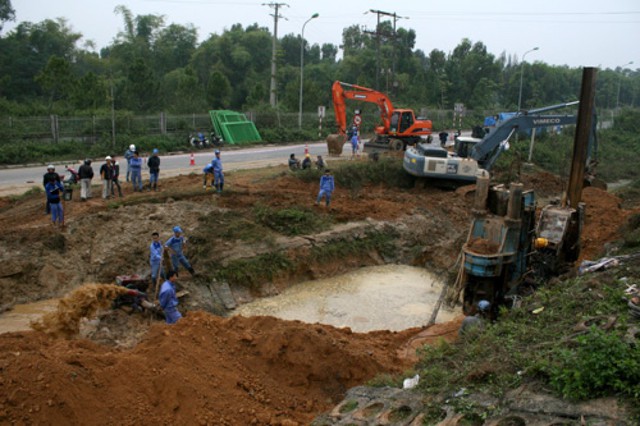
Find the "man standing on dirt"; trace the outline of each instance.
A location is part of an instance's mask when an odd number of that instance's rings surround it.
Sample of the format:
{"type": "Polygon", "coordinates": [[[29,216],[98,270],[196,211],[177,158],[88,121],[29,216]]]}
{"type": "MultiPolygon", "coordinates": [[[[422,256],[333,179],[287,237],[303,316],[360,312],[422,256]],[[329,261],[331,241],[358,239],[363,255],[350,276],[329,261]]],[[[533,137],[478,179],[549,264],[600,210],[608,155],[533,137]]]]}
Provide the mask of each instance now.
{"type": "Polygon", "coordinates": [[[129,167],[131,176],[131,184],[132,182],[134,192],[139,191],[141,192],[143,188],[141,176],[142,170],[143,160],[139,156],[138,151],[134,151],[134,155],[129,161],[129,167]]]}
{"type": "Polygon", "coordinates": [[[214,181],[214,185],[216,189],[217,193],[221,193],[223,189],[224,183],[224,177],[223,168],[220,156],[220,150],[216,149],[214,153],[215,153],[215,158],[211,162],[213,167],[214,181]]]}
{"type": "Polygon", "coordinates": [[[173,229],[174,235],[167,240],[164,246],[165,249],[169,251],[173,270],[177,273],[179,269],[179,264],[181,264],[189,271],[192,276],[195,275],[195,272],[184,254],[184,248],[186,248],[186,238],[182,235],[183,231],[180,226],[175,226],[173,229]]]}
{"type": "Polygon", "coordinates": [[[102,198],[107,199],[111,196],[112,180],[112,176],[113,170],[111,162],[112,158],[110,155],[105,158],[105,163],[101,166],[100,171],[102,182],[102,198]]]}
{"type": "Polygon", "coordinates": [[[320,189],[315,203],[316,207],[321,201],[323,197],[325,197],[326,207],[330,206],[332,192],[333,192],[335,187],[334,183],[334,179],[329,170],[330,169],[326,169],[320,180],[320,189]]]}
{"type": "Polygon", "coordinates": [[[55,227],[57,225],[64,226],[64,216],[63,209],[60,196],[64,191],[64,187],[60,181],[55,179],[55,177],[51,177],[49,181],[45,186],[47,201],[49,203],[51,211],[51,217],[52,223],[55,227]]]}
{"type": "Polygon", "coordinates": [[[152,154],[149,158],[147,164],[149,168],[150,176],[150,190],[157,191],[157,184],[159,175],[160,165],[160,159],[158,155],[159,151],[154,148],[152,154]]]}
{"type": "Polygon", "coordinates": [[[81,201],[85,201],[89,198],[91,198],[91,181],[94,176],[94,172],[91,163],[91,159],[85,159],[83,165],[78,169],[78,173],[80,181],[81,189],[81,201]]]}
{"type": "MultiPolygon", "coordinates": [[[[46,188],[46,185],[50,182],[51,178],[54,178],[57,182],[61,181],[60,177],[55,171],[55,167],[51,164],[47,166],[47,171],[48,172],[43,175],[43,188],[46,188]]],[[[47,197],[46,207],[45,210],[45,214],[50,214],[51,211],[49,202],[47,197]]]]}
{"type": "Polygon", "coordinates": [[[165,315],[165,320],[167,324],[175,324],[182,316],[177,309],[179,302],[176,294],[175,283],[177,279],[176,271],[168,271],[166,281],[162,284],[159,295],[159,303],[165,315]]]}
{"type": "Polygon", "coordinates": [[[115,155],[112,159],[112,179],[111,196],[114,197],[115,189],[116,186],[118,189],[119,197],[122,198],[123,196],[120,183],[119,180],[120,166],[118,161],[117,161],[115,155]]]}
{"type": "Polygon", "coordinates": [[[162,258],[163,252],[163,248],[162,244],[159,239],[159,232],[152,232],[152,241],[150,245],[150,258],[151,276],[153,287],[155,288],[157,281],[159,273],[162,277],[164,274],[160,269],[162,258]]]}
{"type": "Polygon", "coordinates": [[[135,145],[131,144],[124,154],[124,157],[127,162],[126,182],[130,182],[130,169],[129,162],[131,158],[133,158],[133,154],[136,150],[136,149],[135,145]]]}

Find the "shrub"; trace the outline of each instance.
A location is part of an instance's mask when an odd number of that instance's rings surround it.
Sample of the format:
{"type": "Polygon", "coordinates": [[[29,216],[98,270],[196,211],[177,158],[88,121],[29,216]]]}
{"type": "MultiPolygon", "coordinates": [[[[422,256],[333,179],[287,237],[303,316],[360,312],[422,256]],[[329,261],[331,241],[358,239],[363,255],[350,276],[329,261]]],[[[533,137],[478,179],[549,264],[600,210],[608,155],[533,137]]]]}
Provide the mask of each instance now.
{"type": "Polygon", "coordinates": [[[566,398],[578,400],[607,395],[611,392],[620,393],[636,398],[640,398],[640,351],[633,348],[613,333],[607,333],[594,327],[585,335],[577,338],[578,348],[565,350],[560,353],[559,361],[555,366],[551,367],[549,372],[551,385],[566,398]]]}

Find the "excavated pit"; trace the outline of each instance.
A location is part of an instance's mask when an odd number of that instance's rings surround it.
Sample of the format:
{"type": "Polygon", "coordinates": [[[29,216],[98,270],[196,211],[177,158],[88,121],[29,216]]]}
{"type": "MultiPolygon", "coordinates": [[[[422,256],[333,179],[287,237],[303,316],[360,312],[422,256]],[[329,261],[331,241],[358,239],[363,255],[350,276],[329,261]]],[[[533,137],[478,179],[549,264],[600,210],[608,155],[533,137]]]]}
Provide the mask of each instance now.
{"type": "MultiPolygon", "coordinates": [[[[415,347],[432,341],[456,338],[459,320],[425,329],[355,333],[351,329],[264,316],[221,318],[229,312],[229,297],[237,305],[283,292],[309,280],[321,280],[370,266],[396,264],[425,268],[444,278],[455,272],[454,264],[468,233],[472,196],[429,187],[404,191],[375,185],[355,191],[336,189],[331,211],[313,206],[318,183],[301,181],[282,167],[244,173],[227,173],[228,191],[220,197],[201,191],[201,177],[195,174],[160,181],[161,193],[127,194],[124,200],[65,203],[67,227],[62,233],[50,227],[39,196],[0,200],[0,225],[5,232],[0,237],[0,308],[4,311],[17,304],[60,297],[88,283],[112,283],[116,274],[147,274],[150,233],[157,230],[165,240],[174,225],[181,225],[192,241],[188,254],[200,276],[181,275],[178,285],[190,293],[180,303],[187,316],[172,328],[151,317],[109,309],[95,311],[96,319],[80,321],[78,336],[66,339],[35,331],[0,334],[0,366],[4,391],[0,399],[0,421],[10,423],[131,424],[135,423],[270,424],[308,424],[320,413],[328,411],[344,397],[348,389],[383,373],[399,374],[415,361],[415,347]],[[256,207],[279,210],[302,206],[332,220],[332,225],[321,231],[291,236],[261,233],[248,218],[256,207]],[[224,281],[210,279],[216,267],[235,271],[224,281]]],[[[608,241],[618,237],[617,229],[630,212],[621,209],[617,198],[592,188],[583,193],[588,206],[582,256],[592,259],[608,241]]],[[[563,182],[556,177],[535,175],[528,184],[549,195],[559,193],[563,182]]]]}

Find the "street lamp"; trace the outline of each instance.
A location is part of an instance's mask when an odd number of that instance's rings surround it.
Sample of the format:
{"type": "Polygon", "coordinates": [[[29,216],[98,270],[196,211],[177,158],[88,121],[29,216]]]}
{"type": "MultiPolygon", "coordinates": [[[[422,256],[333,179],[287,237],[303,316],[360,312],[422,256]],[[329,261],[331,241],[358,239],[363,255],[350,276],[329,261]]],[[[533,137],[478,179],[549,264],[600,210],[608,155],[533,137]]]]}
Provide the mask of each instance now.
{"type": "Polygon", "coordinates": [[[534,47],[534,48],[524,53],[522,57],[521,64],[521,71],[520,86],[519,90],[518,107],[518,111],[520,111],[521,107],[522,92],[523,82],[524,61],[526,55],[531,52],[539,50],[539,47],[534,47]]]}
{"type": "Polygon", "coordinates": [[[301,32],[301,37],[300,60],[301,61],[300,68],[300,81],[299,104],[299,112],[298,123],[299,129],[301,129],[302,123],[302,117],[303,95],[303,80],[304,58],[304,30],[307,23],[316,18],[319,17],[319,13],[314,13],[308,20],[304,22],[301,32]]]}
{"type": "Polygon", "coordinates": [[[619,101],[620,97],[621,85],[622,79],[624,75],[624,68],[629,65],[631,65],[635,62],[631,61],[630,62],[621,66],[621,70],[618,87],[617,91],[616,106],[616,110],[620,109],[619,108],[619,101]]]}

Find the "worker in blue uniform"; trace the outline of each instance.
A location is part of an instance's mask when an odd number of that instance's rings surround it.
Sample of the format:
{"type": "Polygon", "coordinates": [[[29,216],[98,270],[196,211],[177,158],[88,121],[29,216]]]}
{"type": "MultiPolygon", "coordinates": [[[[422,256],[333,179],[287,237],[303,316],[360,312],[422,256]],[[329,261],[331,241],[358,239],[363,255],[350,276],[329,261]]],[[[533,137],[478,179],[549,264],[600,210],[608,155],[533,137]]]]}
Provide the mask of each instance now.
{"type": "Polygon", "coordinates": [[[174,324],[182,317],[181,313],[176,309],[179,303],[176,292],[175,285],[177,278],[175,271],[169,271],[166,280],[162,285],[159,295],[159,302],[165,316],[166,324],[174,324]]]}

